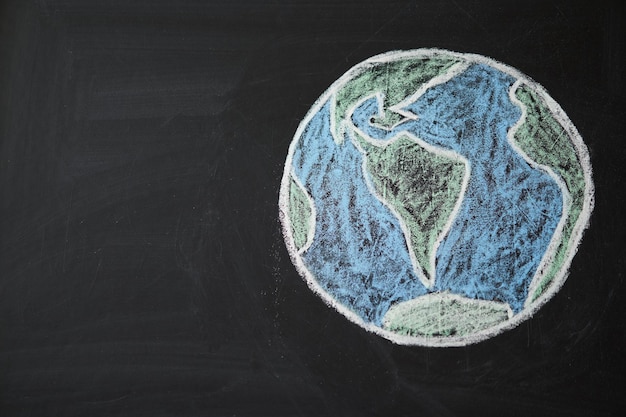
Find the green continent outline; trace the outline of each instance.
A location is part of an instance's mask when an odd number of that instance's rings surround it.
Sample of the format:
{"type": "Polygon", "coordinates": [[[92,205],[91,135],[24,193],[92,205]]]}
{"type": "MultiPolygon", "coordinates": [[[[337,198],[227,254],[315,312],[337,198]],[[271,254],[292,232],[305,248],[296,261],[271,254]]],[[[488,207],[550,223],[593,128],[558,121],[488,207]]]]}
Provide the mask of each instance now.
{"type": "Polygon", "coordinates": [[[383,317],[383,327],[388,330],[401,335],[412,336],[442,337],[457,336],[468,336],[506,321],[512,317],[512,312],[508,304],[492,301],[472,299],[465,297],[448,293],[432,293],[393,305],[383,317]]]}
{"type": "Polygon", "coordinates": [[[305,247],[312,234],[311,225],[313,214],[313,208],[310,200],[302,186],[296,181],[293,175],[290,175],[289,202],[289,215],[292,234],[296,248],[298,251],[305,247]]]}
{"type": "Polygon", "coordinates": [[[339,143],[343,142],[344,126],[345,120],[351,117],[350,113],[357,103],[364,97],[379,93],[383,93],[383,115],[373,121],[383,127],[390,128],[402,121],[405,117],[395,111],[387,111],[413,94],[424,84],[439,75],[443,74],[461,60],[448,56],[440,57],[426,57],[410,58],[386,62],[374,62],[364,68],[363,72],[348,80],[333,96],[333,102],[331,114],[331,123],[335,140],[339,143]]]}
{"type": "Polygon", "coordinates": [[[354,139],[364,156],[366,172],[379,198],[387,205],[391,207],[404,227],[409,251],[413,254],[418,268],[428,284],[434,283],[435,268],[434,255],[437,248],[436,244],[447,224],[462,194],[466,166],[464,162],[428,151],[407,135],[403,133],[384,146],[377,146],[370,143],[358,132],[354,130],[354,139]]]}
{"type": "Polygon", "coordinates": [[[533,91],[525,84],[521,84],[515,92],[515,96],[526,108],[526,118],[524,122],[514,134],[514,139],[519,147],[534,161],[550,168],[563,180],[570,195],[570,205],[562,231],[561,238],[554,253],[554,257],[545,274],[538,283],[533,293],[529,295],[529,301],[534,302],[544,293],[563,265],[572,244],[571,239],[577,222],[584,207],[586,185],[583,168],[576,151],[566,130],[554,117],[546,103],[533,91]]]}

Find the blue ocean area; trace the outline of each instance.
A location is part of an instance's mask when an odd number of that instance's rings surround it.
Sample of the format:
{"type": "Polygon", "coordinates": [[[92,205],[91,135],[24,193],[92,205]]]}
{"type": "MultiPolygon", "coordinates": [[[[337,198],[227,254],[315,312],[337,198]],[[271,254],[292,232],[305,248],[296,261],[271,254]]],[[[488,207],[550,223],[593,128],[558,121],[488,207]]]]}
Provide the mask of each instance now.
{"type": "Polygon", "coordinates": [[[509,89],[515,80],[511,76],[488,66],[475,64],[447,82],[433,87],[405,108],[419,117],[415,120],[408,120],[388,131],[372,126],[370,122],[379,109],[375,98],[365,101],[356,109],[352,119],[357,126],[374,139],[387,140],[402,132],[409,132],[435,147],[456,152],[466,158],[470,165],[469,182],[459,210],[450,229],[436,251],[435,286],[428,291],[414,273],[405,239],[396,216],[371,193],[366,184],[362,155],[348,137],[340,144],[334,143],[330,128],[330,106],[327,102],[311,119],[301,137],[293,156],[294,173],[312,196],[317,212],[315,233],[312,246],[302,255],[305,264],[323,288],[366,321],[380,325],[383,316],[392,303],[411,299],[429,292],[445,291],[475,299],[494,300],[508,303],[515,313],[521,311],[528,294],[528,287],[555,231],[562,212],[562,195],[557,183],[546,173],[530,166],[508,141],[507,132],[521,118],[521,110],[509,99],[509,89]]]}
{"type": "Polygon", "coordinates": [[[339,145],[335,144],[330,128],[330,104],[326,103],[312,118],[302,135],[293,156],[293,171],[314,201],[316,212],[316,227],[312,244],[301,257],[320,285],[341,303],[356,313],[365,321],[380,325],[383,317],[393,302],[405,301],[427,293],[413,270],[404,236],[398,219],[371,193],[366,184],[362,169],[363,157],[350,140],[345,140],[339,145]]]}

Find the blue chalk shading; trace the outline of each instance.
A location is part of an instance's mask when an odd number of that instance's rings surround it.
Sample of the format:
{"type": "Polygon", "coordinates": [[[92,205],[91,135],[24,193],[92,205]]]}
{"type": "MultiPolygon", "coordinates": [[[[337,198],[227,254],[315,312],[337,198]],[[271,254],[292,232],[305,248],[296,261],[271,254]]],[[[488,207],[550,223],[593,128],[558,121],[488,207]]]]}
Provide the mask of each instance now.
{"type": "Polygon", "coordinates": [[[529,285],[550,242],[562,213],[562,194],[556,182],[545,172],[533,168],[509,145],[507,132],[521,116],[521,110],[511,102],[508,94],[514,78],[488,66],[476,64],[446,83],[433,87],[405,108],[420,117],[396,127],[392,133],[408,131],[432,145],[455,151],[469,160],[471,171],[468,186],[458,214],[436,253],[435,291],[447,291],[477,299],[494,300],[508,303],[515,313],[521,311],[526,300],[529,285]]]}
{"type": "MultiPolygon", "coordinates": [[[[521,117],[521,110],[511,102],[508,94],[514,78],[488,66],[476,64],[446,83],[433,87],[406,108],[419,118],[405,121],[390,132],[371,125],[371,117],[379,111],[376,97],[364,101],[355,111],[351,120],[368,135],[376,140],[387,140],[406,130],[433,146],[455,151],[468,159],[471,168],[469,182],[458,213],[436,253],[435,286],[430,291],[446,291],[472,298],[507,302],[516,314],[523,309],[529,285],[550,242],[562,213],[562,194],[556,182],[545,172],[532,168],[508,143],[507,132],[521,117]]],[[[365,321],[378,325],[392,303],[409,300],[429,292],[415,275],[399,220],[370,191],[366,184],[362,155],[346,136],[341,144],[335,144],[330,129],[330,106],[327,101],[307,124],[294,151],[292,162],[293,171],[311,196],[316,208],[316,227],[312,245],[302,255],[303,262],[319,284],[340,303],[352,310],[365,321]]]]}
{"type": "Polygon", "coordinates": [[[312,197],[316,210],[316,227],[312,244],[302,255],[305,265],[322,287],[342,304],[348,307],[364,320],[380,326],[382,318],[392,303],[412,299],[427,292],[415,274],[410,260],[405,238],[397,218],[371,193],[366,184],[362,167],[363,160],[361,154],[347,137],[339,146],[334,142],[330,128],[330,106],[328,101],[313,117],[306,127],[293,154],[293,171],[312,197]]]}

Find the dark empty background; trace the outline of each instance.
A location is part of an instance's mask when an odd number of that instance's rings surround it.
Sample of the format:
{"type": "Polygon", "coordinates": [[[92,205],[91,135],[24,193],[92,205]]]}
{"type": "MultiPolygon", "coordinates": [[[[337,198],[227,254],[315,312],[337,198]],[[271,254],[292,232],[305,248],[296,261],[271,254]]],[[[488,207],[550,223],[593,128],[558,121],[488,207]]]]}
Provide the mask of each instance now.
{"type": "Polygon", "coordinates": [[[624,3],[596,1],[351,1],[244,1],[18,0],[0,3],[0,416],[595,416],[624,415],[626,367],[624,259],[625,124],[624,3]],[[327,87],[353,65],[382,51],[432,47],[483,54],[517,68],[543,85],[570,116],[590,150],[596,188],[596,207],[564,288],[534,318],[495,338],[469,347],[447,349],[398,346],[358,328],[312,294],[291,263],[282,240],[277,212],[278,190],[287,149],[300,120],[327,87]]]}

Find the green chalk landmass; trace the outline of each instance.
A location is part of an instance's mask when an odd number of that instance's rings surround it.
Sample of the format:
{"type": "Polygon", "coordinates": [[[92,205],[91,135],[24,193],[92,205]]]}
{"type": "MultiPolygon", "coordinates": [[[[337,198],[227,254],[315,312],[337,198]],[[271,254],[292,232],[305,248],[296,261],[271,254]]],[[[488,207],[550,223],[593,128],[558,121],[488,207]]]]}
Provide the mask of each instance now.
{"type": "Polygon", "coordinates": [[[434,266],[431,261],[436,241],[447,223],[461,194],[465,169],[464,163],[428,151],[406,135],[402,135],[387,145],[380,147],[369,143],[357,131],[353,136],[359,147],[364,153],[366,164],[366,170],[370,177],[373,186],[379,197],[395,210],[409,233],[410,248],[427,280],[431,281],[434,275],[434,266]]]}
{"type": "Polygon", "coordinates": [[[393,305],[383,317],[383,327],[388,330],[401,335],[435,337],[444,336],[461,336],[470,335],[503,322],[509,319],[510,310],[507,304],[493,301],[477,300],[447,293],[433,293],[393,305]]]}
{"type": "Polygon", "coordinates": [[[313,210],[307,197],[304,190],[298,185],[292,175],[290,178],[289,203],[289,217],[291,221],[292,236],[294,237],[294,242],[297,249],[298,250],[305,246],[308,240],[310,231],[309,227],[313,210]]]}
{"type": "Polygon", "coordinates": [[[384,116],[373,121],[377,124],[389,128],[401,121],[405,117],[395,112],[386,110],[402,101],[413,94],[424,84],[433,78],[446,72],[453,65],[460,61],[451,57],[438,57],[434,58],[412,58],[395,61],[374,63],[359,74],[347,82],[334,96],[335,103],[334,112],[331,116],[335,122],[334,135],[340,142],[343,136],[342,121],[350,117],[349,111],[355,106],[357,102],[365,97],[379,92],[383,94],[384,116]]]}
{"type": "Polygon", "coordinates": [[[525,121],[515,133],[514,138],[521,149],[534,161],[551,168],[565,183],[570,194],[571,204],[562,232],[562,236],[555,253],[553,262],[530,298],[531,302],[539,298],[549,285],[562,267],[571,244],[570,241],[574,228],[584,206],[585,192],[585,181],[583,169],[579,160],[575,149],[568,134],[558,121],[554,118],[545,102],[527,86],[523,84],[515,91],[516,96],[526,107],[527,113],[525,121]]]}

